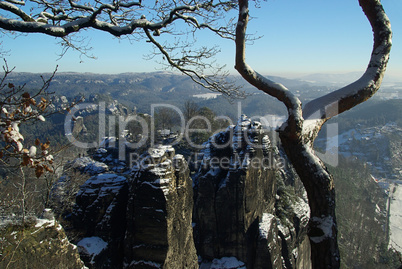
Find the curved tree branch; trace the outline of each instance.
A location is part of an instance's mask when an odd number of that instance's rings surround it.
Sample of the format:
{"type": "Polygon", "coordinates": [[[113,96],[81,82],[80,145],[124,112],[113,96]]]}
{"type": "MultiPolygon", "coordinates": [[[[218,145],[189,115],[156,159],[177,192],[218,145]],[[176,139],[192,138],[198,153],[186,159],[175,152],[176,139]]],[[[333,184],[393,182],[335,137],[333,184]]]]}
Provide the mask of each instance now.
{"type": "MultiPolygon", "coordinates": [[[[69,2],[73,12],[80,12],[89,13],[89,15],[83,16],[67,16],[65,10],[57,10],[58,13],[63,12],[63,15],[55,16],[48,13],[41,12],[41,18],[45,17],[54,20],[58,24],[53,24],[45,23],[41,20],[36,20],[32,17],[28,15],[16,6],[7,2],[0,2],[0,10],[5,10],[11,12],[24,20],[13,19],[0,16],[0,27],[7,30],[28,33],[42,33],[56,37],[63,37],[71,33],[80,31],[85,28],[93,28],[107,32],[117,37],[131,34],[138,28],[153,30],[159,30],[166,27],[179,19],[187,22],[191,22],[197,28],[207,28],[217,33],[224,32],[225,28],[221,27],[221,31],[206,24],[199,24],[195,17],[184,15],[186,13],[194,13],[200,9],[207,9],[211,7],[211,3],[206,3],[198,5],[188,5],[176,6],[169,11],[169,13],[160,20],[155,22],[147,20],[144,16],[139,19],[132,18],[127,24],[121,26],[112,21],[110,22],[98,18],[106,9],[110,19],[111,12],[118,12],[123,8],[128,9],[134,6],[141,6],[141,2],[122,3],[118,2],[114,5],[110,4],[101,4],[96,10],[93,6],[80,5],[70,0],[69,2]]],[[[221,2],[221,5],[228,5],[228,3],[221,2]]]]}
{"type": "MultiPolygon", "coordinates": [[[[202,69],[207,69],[206,63],[200,62],[200,59],[205,58],[209,58],[208,54],[210,54],[208,51],[202,50],[197,55],[193,56],[189,56],[185,55],[179,59],[173,59],[167,51],[164,46],[157,42],[148,29],[144,29],[144,31],[149,40],[158,50],[163,56],[169,64],[172,67],[178,70],[182,73],[188,76],[196,83],[200,85],[205,88],[215,92],[219,92],[230,98],[241,98],[245,96],[244,92],[240,91],[239,88],[225,80],[228,74],[226,73],[220,75],[222,76],[218,76],[214,74],[210,75],[203,75],[201,70],[200,72],[196,71],[202,69]],[[193,68],[186,68],[183,66],[190,66],[193,68]],[[207,55],[202,55],[205,53],[207,55]]],[[[222,71],[222,67],[218,67],[218,72],[222,71]]],[[[213,51],[211,55],[215,54],[213,51]]],[[[213,66],[208,65],[209,68],[213,66]]]]}
{"type": "Polygon", "coordinates": [[[311,247],[311,259],[313,268],[340,268],[340,262],[339,249],[337,241],[337,226],[335,210],[335,190],[332,177],[321,160],[316,155],[313,148],[313,142],[322,126],[326,120],[355,106],[371,97],[379,89],[388,60],[391,46],[391,32],[390,25],[379,0],[358,0],[372,26],[374,34],[374,43],[373,52],[367,70],[359,80],[339,90],[314,100],[307,104],[303,110],[299,99],[292,94],[282,85],[271,81],[254,71],[245,61],[245,36],[249,16],[248,11],[248,0],[239,0],[239,16],[236,31],[236,69],[248,82],[260,90],[276,98],[285,104],[288,110],[288,120],[279,130],[279,134],[284,150],[300,178],[306,190],[309,202],[310,210],[309,230],[308,234],[311,247]]]}
{"type": "Polygon", "coordinates": [[[14,14],[21,18],[23,20],[28,22],[31,21],[36,21],[32,18],[22,10],[16,6],[8,2],[1,1],[0,4],[0,9],[2,9],[8,11],[9,11],[14,14]]]}
{"type": "Polygon", "coordinates": [[[374,38],[374,43],[370,61],[366,70],[360,79],[338,90],[313,100],[306,104],[303,110],[303,114],[305,118],[312,118],[321,119],[319,128],[327,120],[365,101],[374,95],[379,89],[385,72],[389,57],[392,44],[391,38],[392,34],[390,23],[379,0],[358,0],[372,27],[374,38]],[[337,109],[328,109],[329,106],[337,107],[337,109]]]}
{"type": "Polygon", "coordinates": [[[292,133],[299,134],[301,131],[303,121],[301,103],[299,99],[294,95],[284,86],[282,84],[276,83],[266,78],[252,69],[245,61],[246,31],[249,18],[248,0],[239,0],[239,16],[236,31],[236,50],[235,69],[241,74],[243,78],[258,89],[276,98],[280,101],[284,103],[287,108],[289,118],[287,122],[287,127],[293,130],[292,133]]]}
{"type": "Polygon", "coordinates": [[[15,0],[6,2],[2,0],[0,4],[0,28],[11,31],[26,33],[41,33],[63,39],[63,54],[68,48],[72,48],[86,55],[87,50],[77,46],[70,36],[85,29],[94,29],[106,32],[116,37],[126,36],[128,38],[138,36],[144,39],[143,33],[148,36],[149,41],[156,46],[158,54],[162,54],[170,66],[189,76],[197,83],[208,89],[220,92],[230,97],[244,96],[233,83],[229,83],[226,79],[228,74],[210,58],[220,51],[215,48],[190,48],[191,40],[191,34],[201,29],[206,29],[223,38],[234,39],[233,22],[225,19],[226,11],[237,7],[232,0],[216,1],[189,1],[181,0],[175,1],[163,0],[147,3],[133,1],[117,0],[107,3],[97,0],[91,0],[85,4],[75,0],[61,1],[31,0],[26,2],[33,2],[35,6],[28,13],[26,3],[15,0]],[[182,39],[180,45],[168,49],[149,34],[153,32],[155,37],[163,34],[176,35],[187,35],[188,39],[182,39]],[[179,22],[187,28],[182,32],[174,27],[179,22]],[[173,55],[183,47],[189,48],[181,51],[182,57],[177,58],[173,55]],[[206,74],[207,69],[212,69],[211,74],[206,74]],[[219,25],[223,21],[227,21],[226,25],[219,25]]]}

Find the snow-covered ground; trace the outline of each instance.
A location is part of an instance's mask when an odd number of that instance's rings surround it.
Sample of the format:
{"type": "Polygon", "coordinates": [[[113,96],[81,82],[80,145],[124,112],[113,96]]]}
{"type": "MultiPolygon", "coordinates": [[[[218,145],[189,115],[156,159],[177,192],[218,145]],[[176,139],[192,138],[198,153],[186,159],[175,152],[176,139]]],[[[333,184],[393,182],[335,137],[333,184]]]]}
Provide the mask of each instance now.
{"type": "Polygon", "coordinates": [[[235,257],[223,257],[219,259],[215,259],[211,262],[204,262],[200,264],[200,269],[246,269],[246,268],[245,264],[241,261],[237,260],[237,258],[235,257]]]}
{"type": "Polygon", "coordinates": [[[207,100],[211,99],[215,99],[219,96],[223,94],[211,93],[205,93],[203,94],[199,94],[193,95],[193,97],[207,100]]]}
{"type": "MultiPolygon", "coordinates": [[[[366,127],[359,125],[349,130],[342,133],[338,133],[338,128],[336,123],[328,125],[327,134],[324,138],[323,134],[318,137],[315,143],[315,147],[321,154],[319,157],[326,161],[325,157],[336,156],[339,154],[348,157],[354,156],[367,163],[371,169],[374,176],[379,179],[390,180],[400,180],[402,175],[402,171],[399,167],[398,162],[400,162],[401,151],[397,145],[402,138],[402,128],[392,121],[382,126],[366,127]],[[320,156],[324,153],[325,156],[320,156]]],[[[333,165],[329,161],[328,164],[333,165]]]]}
{"type": "Polygon", "coordinates": [[[390,191],[392,196],[390,208],[390,214],[389,218],[390,224],[389,223],[390,233],[390,239],[389,246],[394,248],[400,252],[402,252],[402,196],[402,186],[395,184],[395,192],[393,192],[394,189],[392,185],[390,191]]]}

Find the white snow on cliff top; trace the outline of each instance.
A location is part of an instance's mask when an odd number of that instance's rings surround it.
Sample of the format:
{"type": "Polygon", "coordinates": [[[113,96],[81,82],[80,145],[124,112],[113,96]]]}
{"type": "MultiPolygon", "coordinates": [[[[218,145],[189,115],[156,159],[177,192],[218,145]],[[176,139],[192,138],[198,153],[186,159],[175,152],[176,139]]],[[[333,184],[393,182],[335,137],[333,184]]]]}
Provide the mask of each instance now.
{"type": "Polygon", "coordinates": [[[90,237],[84,238],[76,244],[80,252],[82,251],[91,256],[92,257],[91,262],[92,263],[94,259],[95,256],[99,254],[107,247],[107,243],[100,238],[93,236],[95,237],[90,237]]]}
{"type": "Polygon", "coordinates": [[[86,172],[92,174],[92,175],[102,173],[106,171],[108,171],[108,167],[106,164],[94,160],[89,157],[80,157],[82,158],[77,158],[70,162],[70,165],[74,168],[82,169],[86,172]]]}

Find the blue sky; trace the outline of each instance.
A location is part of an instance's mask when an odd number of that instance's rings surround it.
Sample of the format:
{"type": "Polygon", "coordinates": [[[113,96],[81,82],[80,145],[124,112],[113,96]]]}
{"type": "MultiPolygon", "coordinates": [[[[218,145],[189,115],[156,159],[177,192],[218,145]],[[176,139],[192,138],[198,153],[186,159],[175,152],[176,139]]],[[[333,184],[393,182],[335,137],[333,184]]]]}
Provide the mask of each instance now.
{"type": "MultiPolygon", "coordinates": [[[[247,62],[258,71],[265,74],[282,75],[292,77],[312,73],[343,73],[355,71],[364,71],[368,62],[372,47],[372,34],[370,26],[359,5],[357,0],[339,0],[335,1],[317,0],[269,0],[261,2],[261,8],[257,9],[251,6],[250,15],[255,17],[249,24],[248,32],[262,37],[247,47],[247,62]]],[[[117,39],[108,34],[94,31],[85,31],[84,34],[89,37],[88,41],[93,48],[91,52],[97,59],[80,58],[79,53],[70,51],[62,59],[57,60],[61,49],[55,38],[39,34],[32,34],[15,38],[3,37],[2,42],[3,50],[11,50],[6,58],[10,66],[17,66],[16,71],[23,72],[52,72],[57,64],[60,72],[68,71],[102,73],[145,72],[158,70],[162,67],[154,60],[148,61],[142,56],[152,51],[150,44],[143,41],[130,43],[125,39],[117,39]]],[[[383,5],[391,21],[393,32],[393,46],[387,74],[402,77],[402,0],[382,0],[383,5]]],[[[209,33],[203,32],[198,36],[199,44],[220,44],[221,52],[217,57],[218,62],[227,65],[228,70],[234,73],[234,42],[218,38],[209,33]]]]}

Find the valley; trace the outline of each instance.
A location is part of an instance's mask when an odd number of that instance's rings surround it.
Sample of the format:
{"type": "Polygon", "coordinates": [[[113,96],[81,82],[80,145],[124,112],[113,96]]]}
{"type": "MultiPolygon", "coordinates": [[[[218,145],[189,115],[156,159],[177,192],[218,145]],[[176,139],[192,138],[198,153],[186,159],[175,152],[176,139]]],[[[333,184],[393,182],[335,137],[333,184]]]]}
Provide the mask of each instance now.
{"type": "MultiPolygon", "coordinates": [[[[70,113],[53,114],[41,125],[29,125],[21,129],[27,142],[34,142],[38,136],[60,146],[69,143],[73,145],[54,159],[61,164],[53,181],[54,212],[66,231],[68,239],[78,246],[83,261],[92,268],[101,268],[98,264],[159,264],[176,258],[170,254],[151,257],[145,249],[158,247],[172,249],[180,246],[191,249],[191,255],[179,257],[195,267],[198,258],[199,268],[226,268],[224,264],[234,264],[240,268],[246,264],[259,264],[271,254],[272,266],[309,266],[306,257],[305,224],[308,213],[304,190],[291,166],[271,167],[267,170],[250,166],[249,155],[269,156],[277,161],[287,163],[274,128],[280,126],[286,114],[285,108],[274,99],[244,85],[243,89],[248,95],[245,99],[230,100],[217,93],[211,93],[193,84],[188,78],[166,72],[150,73],[130,73],[114,75],[66,73],[57,74],[48,90],[53,92],[52,101],[55,109],[83,96],[82,108],[70,113]],[[228,131],[237,129],[258,130],[258,136],[233,138],[228,145],[228,131]],[[249,139],[262,144],[262,148],[251,149],[236,146],[249,139]],[[228,160],[227,170],[214,167],[213,160],[228,160]],[[178,163],[188,162],[188,176],[179,173],[178,163]],[[143,216],[152,224],[150,230],[143,220],[134,218],[136,214],[143,216]],[[166,241],[159,241],[151,236],[156,229],[166,241]],[[213,147],[215,139],[226,145],[230,148],[213,147]],[[134,166],[141,163],[142,158],[153,161],[143,166],[134,166]],[[247,202],[244,209],[238,197],[243,197],[247,202]],[[184,206],[178,209],[176,204],[193,205],[194,209],[184,206]],[[251,174],[263,183],[264,189],[260,187],[251,174]],[[155,199],[147,200],[145,193],[151,193],[155,199]],[[258,238],[256,245],[249,240],[250,236],[258,238]],[[176,226],[184,227],[182,233],[175,231],[176,226]],[[122,256],[114,256],[115,250],[121,250],[122,256]],[[239,212],[249,212],[238,220],[239,212]],[[127,230],[119,229],[117,224],[124,224],[127,230]],[[197,131],[186,134],[187,127],[197,131]],[[140,236],[147,233],[152,241],[140,236]],[[77,141],[91,146],[77,146],[77,141]],[[194,190],[194,199],[187,195],[194,190]],[[178,235],[183,241],[173,240],[178,235]],[[245,235],[244,227],[251,229],[245,235]],[[70,114],[74,120],[66,120],[70,114]],[[240,193],[232,193],[234,187],[240,193]],[[130,226],[143,227],[136,230],[130,226]],[[150,145],[155,151],[147,150],[150,145]],[[243,186],[243,180],[250,182],[243,186]],[[181,219],[180,212],[186,212],[181,219]]],[[[383,89],[382,94],[329,121],[316,140],[315,148],[325,156],[336,155],[336,163],[328,161],[328,169],[334,174],[337,198],[341,253],[344,268],[359,266],[366,268],[390,268],[398,262],[389,246],[398,249],[402,244],[400,209],[402,172],[402,100],[399,95],[398,82],[391,82],[383,89]]],[[[342,83],[320,81],[310,77],[302,79],[274,78],[302,97],[304,102],[333,90],[342,83]]],[[[42,83],[37,74],[13,73],[10,79],[16,85],[26,84],[26,89],[33,89],[42,83]]],[[[2,223],[9,223],[10,209],[4,207],[0,210],[2,223]]],[[[44,208],[37,198],[38,207],[31,212],[36,213],[44,208]]],[[[3,190],[13,189],[11,185],[3,185],[3,190]]],[[[33,190],[38,190],[42,186],[34,185],[33,190]]],[[[7,234],[1,240],[11,240],[7,234]]],[[[1,170],[4,179],[8,172],[1,170]]]]}

